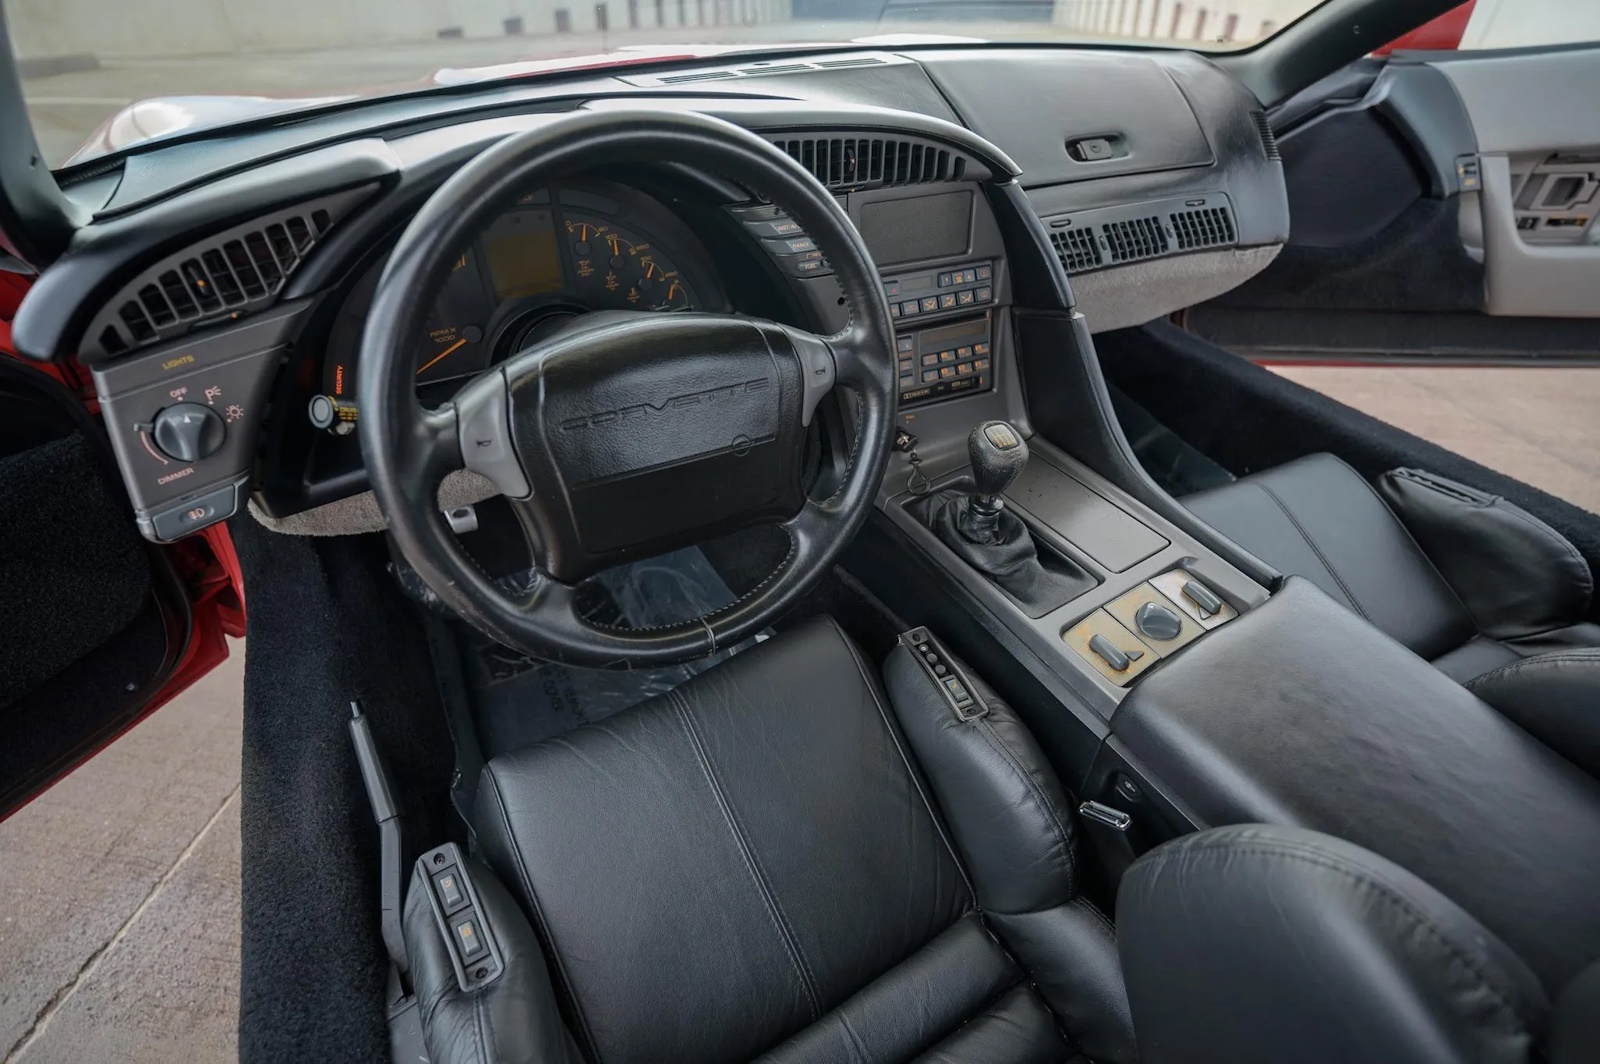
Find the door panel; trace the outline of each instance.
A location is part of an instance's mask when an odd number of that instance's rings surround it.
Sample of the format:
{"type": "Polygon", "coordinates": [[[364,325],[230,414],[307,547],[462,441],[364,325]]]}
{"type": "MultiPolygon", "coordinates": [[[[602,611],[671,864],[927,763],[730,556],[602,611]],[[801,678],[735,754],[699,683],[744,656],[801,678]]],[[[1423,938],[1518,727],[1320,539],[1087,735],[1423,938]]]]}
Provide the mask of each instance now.
{"type": "Polygon", "coordinates": [[[1600,317],[1600,223],[1600,106],[1600,47],[1584,46],[1489,54],[1457,53],[1430,61],[1457,90],[1477,135],[1483,190],[1462,198],[1463,230],[1470,240],[1479,233],[1486,270],[1486,311],[1496,315],[1583,318],[1600,317]]]}
{"type": "Polygon", "coordinates": [[[5,499],[5,521],[0,527],[0,741],[0,819],[124,730],[155,704],[191,643],[192,618],[186,594],[165,554],[141,539],[105,436],[74,394],[46,374],[0,357],[0,497],[5,499]]]}
{"type": "Polygon", "coordinates": [[[1498,52],[1405,52],[1386,59],[1366,58],[1281,104],[1271,115],[1284,157],[1293,226],[1289,245],[1272,266],[1245,285],[1184,315],[1187,328],[1232,351],[1265,360],[1593,364],[1600,359],[1600,297],[1600,106],[1600,46],[1566,45],[1498,52]]]}

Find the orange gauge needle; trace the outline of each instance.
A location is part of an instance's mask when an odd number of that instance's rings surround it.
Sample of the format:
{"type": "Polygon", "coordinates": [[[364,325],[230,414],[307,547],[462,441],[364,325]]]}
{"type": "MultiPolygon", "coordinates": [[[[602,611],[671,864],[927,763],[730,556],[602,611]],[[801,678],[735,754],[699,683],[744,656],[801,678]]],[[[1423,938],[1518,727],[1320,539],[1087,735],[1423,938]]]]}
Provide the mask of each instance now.
{"type": "Polygon", "coordinates": [[[467,338],[461,338],[430,360],[417,370],[417,375],[421,374],[467,343],[467,338]]]}

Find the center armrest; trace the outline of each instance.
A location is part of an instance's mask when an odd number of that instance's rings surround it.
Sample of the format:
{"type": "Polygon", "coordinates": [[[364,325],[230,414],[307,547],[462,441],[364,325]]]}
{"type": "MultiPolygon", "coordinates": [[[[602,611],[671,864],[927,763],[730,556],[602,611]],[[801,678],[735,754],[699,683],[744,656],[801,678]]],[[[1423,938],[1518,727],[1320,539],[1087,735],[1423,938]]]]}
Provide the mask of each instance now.
{"type": "Polygon", "coordinates": [[[1391,859],[1455,900],[1524,956],[1549,987],[1559,986],[1600,953],[1600,909],[1592,903],[1600,882],[1600,784],[1540,744],[1455,682],[1301,578],[1291,578],[1276,596],[1193,645],[1138,682],[1112,718],[1112,731],[1134,756],[1211,826],[1252,822],[1299,825],[1341,837],[1391,859]]]}

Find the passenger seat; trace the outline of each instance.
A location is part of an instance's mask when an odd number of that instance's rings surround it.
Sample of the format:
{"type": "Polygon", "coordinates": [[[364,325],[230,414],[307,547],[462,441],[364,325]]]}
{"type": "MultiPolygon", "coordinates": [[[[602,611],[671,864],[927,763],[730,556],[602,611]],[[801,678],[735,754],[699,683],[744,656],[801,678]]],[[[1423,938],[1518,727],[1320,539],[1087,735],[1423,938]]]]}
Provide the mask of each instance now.
{"type": "Polygon", "coordinates": [[[1396,469],[1381,476],[1375,488],[1339,458],[1317,453],[1182,499],[1187,507],[1219,531],[1284,574],[1305,577],[1596,776],[1600,774],[1600,626],[1587,621],[1595,580],[1584,557],[1560,533],[1507,500],[1416,469],[1396,469]]]}

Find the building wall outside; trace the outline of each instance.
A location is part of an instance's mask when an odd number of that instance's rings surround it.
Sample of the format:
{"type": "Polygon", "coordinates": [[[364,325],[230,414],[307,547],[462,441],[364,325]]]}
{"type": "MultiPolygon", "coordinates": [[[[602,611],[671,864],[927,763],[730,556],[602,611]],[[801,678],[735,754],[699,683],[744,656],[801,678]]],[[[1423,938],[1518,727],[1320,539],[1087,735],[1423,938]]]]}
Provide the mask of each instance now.
{"type": "Polygon", "coordinates": [[[788,20],[790,0],[547,0],[3,0],[13,47],[21,58],[87,54],[106,59],[158,56],[213,55],[260,49],[355,48],[393,42],[422,42],[446,37],[483,38],[522,34],[543,40],[537,51],[550,52],[549,38],[562,28],[573,33],[760,24],[788,20]]]}

